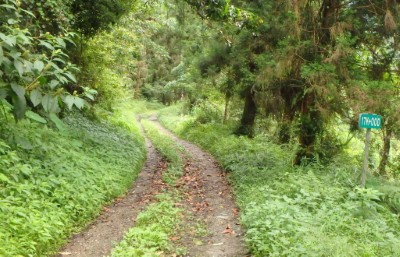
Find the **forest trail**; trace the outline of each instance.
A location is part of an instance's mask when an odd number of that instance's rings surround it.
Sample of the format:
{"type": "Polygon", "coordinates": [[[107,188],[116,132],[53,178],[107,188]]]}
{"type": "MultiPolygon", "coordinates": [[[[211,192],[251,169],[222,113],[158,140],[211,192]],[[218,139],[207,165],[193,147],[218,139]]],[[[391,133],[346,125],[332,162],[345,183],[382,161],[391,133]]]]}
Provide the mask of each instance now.
{"type": "Polygon", "coordinates": [[[233,195],[224,172],[219,166],[213,156],[205,152],[195,145],[177,137],[158,123],[155,117],[150,118],[162,133],[171,138],[179,145],[183,147],[190,157],[186,158],[186,163],[184,169],[184,174],[181,179],[181,183],[185,189],[185,198],[182,202],[188,212],[192,214],[197,219],[202,221],[206,225],[208,234],[202,238],[200,238],[201,242],[194,242],[192,236],[194,228],[188,230],[182,238],[180,242],[188,249],[188,256],[199,257],[239,257],[248,256],[248,252],[243,241],[242,230],[238,221],[238,209],[234,201],[233,195]]]}
{"type": "MultiPolygon", "coordinates": [[[[230,188],[227,182],[225,175],[213,157],[194,145],[178,138],[159,124],[154,116],[150,120],[155,123],[160,132],[169,137],[185,149],[184,159],[185,157],[184,174],[178,182],[176,187],[182,190],[184,197],[178,205],[186,210],[183,218],[184,226],[183,232],[175,239],[175,243],[186,248],[188,257],[241,257],[248,256],[248,252],[244,245],[241,227],[238,221],[238,209],[236,205],[230,188]],[[196,236],[196,230],[197,220],[204,224],[206,232],[203,236],[196,236]]],[[[125,233],[134,226],[137,215],[150,203],[154,200],[154,196],[160,192],[166,184],[160,183],[163,172],[166,166],[161,156],[155,149],[149,139],[146,137],[147,159],[143,169],[132,188],[124,198],[118,199],[112,204],[104,208],[102,214],[84,231],[73,236],[69,243],[58,253],[57,257],[67,256],[80,257],[99,257],[109,255],[115,244],[122,240],[125,233]]]]}
{"type": "Polygon", "coordinates": [[[102,214],[82,232],[73,236],[67,245],[59,251],[57,257],[65,256],[80,257],[99,257],[109,255],[115,244],[122,240],[123,236],[130,228],[134,226],[137,215],[150,203],[154,200],[154,196],[160,192],[163,186],[159,183],[164,165],[161,156],[155,149],[149,139],[146,138],[147,158],[142,170],[132,187],[124,197],[116,200],[113,204],[104,208],[102,214]]]}

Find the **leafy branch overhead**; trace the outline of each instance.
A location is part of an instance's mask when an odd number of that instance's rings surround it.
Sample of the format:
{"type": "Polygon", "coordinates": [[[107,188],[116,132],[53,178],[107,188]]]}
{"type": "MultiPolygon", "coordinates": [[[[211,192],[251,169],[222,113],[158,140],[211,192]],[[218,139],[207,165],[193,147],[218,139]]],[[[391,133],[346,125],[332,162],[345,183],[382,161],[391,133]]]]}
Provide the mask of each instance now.
{"type": "Polygon", "coordinates": [[[33,36],[29,30],[24,27],[22,20],[28,16],[34,19],[35,17],[32,13],[19,7],[16,1],[7,1],[7,4],[0,5],[0,11],[2,23],[0,27],[0,100],[6,100],[13,105],[13,113],[16,119],[22,119],[29,108],[35,109],[40,108],[49,113],[58,113],[65,105],[70,108],[74,105],[81,110],[85,104],[85,100],[79,96],[75,92],[73,96],[65,90],[65,86],[77,82],[75,74],[79,71],[78,67],[70,62],[66,47],[75,45],[74,41],[75,33],[65,32],[58,36],[47,33],[41,34],[38,36],[33,36]]]}
{"type": "Polygon", "coordinates": [[[200,1],[192,0],[185,0],[188,4],[195,8],[199,16],[204,19],[209,19],[219,21],[227,22],[234,25],[239,29],[249,29],[254,28],[258,26],[263,23],[263,19],[259,16],[252,12],[237,7],[232,4],[230,0],[204,0],[200,1]]]}

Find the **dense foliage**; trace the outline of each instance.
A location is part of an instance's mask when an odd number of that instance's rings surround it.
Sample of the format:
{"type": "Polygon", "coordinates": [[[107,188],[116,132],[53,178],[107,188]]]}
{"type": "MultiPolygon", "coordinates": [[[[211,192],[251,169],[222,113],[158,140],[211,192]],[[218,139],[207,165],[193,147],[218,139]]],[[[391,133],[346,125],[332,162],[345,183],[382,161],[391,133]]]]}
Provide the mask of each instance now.
{"type": "MultiPolygon", "coordinates": [[[[102,205],[123,192],[133,180],[143,159],[143,145],[132,113],[143,113],[149,109],[182,101],[183,122],[168,109],[163,115],[164,123],[185,137],[201,145],[215,155],[231,176],[242,212],[242,222],[247,230],[246,239],[255,256],[383,256],[398,256],[400,195],[398,180],[400,165],[398,146],[400,133],[399,63],[398,44],[399,2],[392,0],[286,0],[282,1],[178,0],[99,0],[4,0],[0,5],[0,202],[0,255],[44,256],[53,250],[75,230],[96,215],[102,205]],[[384,120],[382,129],[373,133],[369,166],[371,173],[366,188],[357,187],[364,135],[357,125],[359,113],[380,113],[384,120]],[[137,99],[120,109],[120,103],[137,99]],[[82,110],[81,114],[73,113],[73,109],[82,110]]],[[[173,216],[181,211],[171,206],[175,198],[166,194],[140,216],[137,228],[132,229],[113,254],[122,257],[127,248],[133,254],[145,254],[141,248],[148,247],[150,256],[159,251],[174,252],[166,240],[177,220],[173,216]],[[154,223],[148,219],[165,211],[165,219],[154,223]],[[145,245],[147,240],[155,242],[153,246],[145,245]]],[[[175,144],[164,138],[150,122],[144,122],[148,134],[169,163],[163,179],[172,184],[182,173],[182,161],[175,144]]]]}
{"type": "Polygon", "coordinates": [[[97,215],[105,203],[124,193],[140,170],[144,157],[144,144],[136,128],[121,117],[113,121],[131,130],[127,130],[105,123],[101,124],[90,121],[80,115],[71,115],[63,122],[59,121],[59,126],[64,130],[60,132],[28,120],[16,124],[4,125],[5,117],[0,118],[2,124],[0,138],[0,215],[1,219],[0,248],[0,255],[9,256],[43,256],[55,250],[73,232],[97,215]]]}

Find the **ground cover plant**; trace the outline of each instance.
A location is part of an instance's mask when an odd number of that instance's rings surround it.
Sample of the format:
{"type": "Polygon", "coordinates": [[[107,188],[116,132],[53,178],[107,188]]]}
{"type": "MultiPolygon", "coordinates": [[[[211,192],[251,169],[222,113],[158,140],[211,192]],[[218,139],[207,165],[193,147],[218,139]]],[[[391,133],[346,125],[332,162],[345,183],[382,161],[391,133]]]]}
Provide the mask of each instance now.
{"type": "Polygon", "coordinates": [[[229,173],[241,211],[241,221],[246,230],[246,241],[255,256],[399,256],[400,226],[398,209],[399,191],[396,182],[380,181],[371,180],[365,189],[358,187],[354,172],[358,167],[354,159],[343,156],[339,156],[328,165],[292,166],[291,158],[295,152],[286,147],[277,145],[264,135],[258,135],[253,139],[232,135],[233,127],[216,123],[200,124],[191,117],[186,118],[178,114],[179,108],[173,107],[161,112],[160,121],[170,129],[175,131],[182,137],[198,144],[212,153],[229,173]]]}
{"type": "Polygon", "coordinates": [[[128,126],[120,127],[128,121],[116,114],[110,122],[121,126],[112,125],[106,122],[94,122],[79,114],[71,114],[62,122],[56,119],[60,132],[51,121],[46,125],[24,120],[17,123],[9,121],[13,119],[9,112],[4,115],[0,115],[1,124],[0,147],[0,256],[45,256],[55,251],[72,233],[77,231],[100,212],[102,206],[126,191],[140,170],[144,159],[144,142],[137,129],[133,124],[134,120],[130,118],[128,126]]]}

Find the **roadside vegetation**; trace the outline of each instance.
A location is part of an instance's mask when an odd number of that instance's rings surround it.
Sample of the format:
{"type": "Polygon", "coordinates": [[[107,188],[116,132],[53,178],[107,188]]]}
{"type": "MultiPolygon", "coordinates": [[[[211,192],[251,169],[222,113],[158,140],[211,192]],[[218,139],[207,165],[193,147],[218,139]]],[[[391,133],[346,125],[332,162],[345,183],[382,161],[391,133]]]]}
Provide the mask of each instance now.
{"type": "Polygon", "coordinates": [[[145,157],[144,141],[135,124],[133,117],[129,119],[116,115],[111,122],[94,122],[77,113],[68,115],[63,121],[57,119],[58,126],[63,128],[60,132],[54,123],[50,122],[46,125],[28,120],[24,120],[17,123],[5,123],[6,119],[13,120],[9,110],[5,116],[0,116],[1,123],[0,146],[0,256],[45,256],[55,251],[73,232],[77,232],[91,220],[98,215],[104,205],[111,202],[115,197],[123,195],[130,186],[140,170],[145,157]]]}
{"type": "Polygon", "coordinates": [[[196,121],[196,116],[182,115],[179,105],[161,111],[160,120],[164,125],[184,138],[196,143],[214,155],[228,172],[231,182],[235,189],[236,198],[241,210],[241,222],[246,230],[246,241],[255,256],[399,256],[400,230],[399,214],[400,210],[400,183],[396,180],[386,181],[375,178],[370,179],[366,189],[358,187],[359,161],[344,154],[335,158],[327,165],[316,164],[304,166],[293,166],[291,161],[295,151],[289,147],[277,145],[270,136],[260,134],[252,139],[234,136],[234,126],[224,125],[218,122],[203,124],[196,121]]]}

